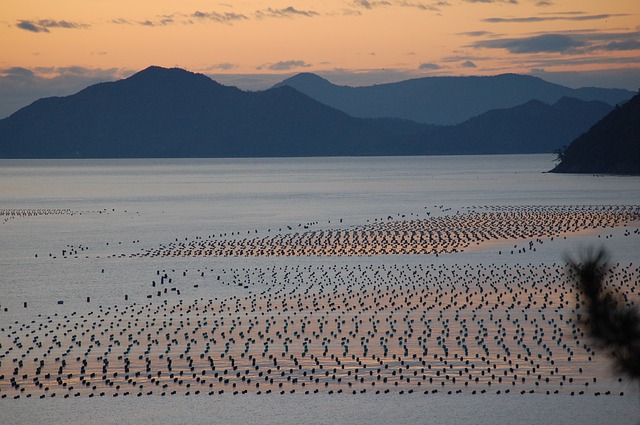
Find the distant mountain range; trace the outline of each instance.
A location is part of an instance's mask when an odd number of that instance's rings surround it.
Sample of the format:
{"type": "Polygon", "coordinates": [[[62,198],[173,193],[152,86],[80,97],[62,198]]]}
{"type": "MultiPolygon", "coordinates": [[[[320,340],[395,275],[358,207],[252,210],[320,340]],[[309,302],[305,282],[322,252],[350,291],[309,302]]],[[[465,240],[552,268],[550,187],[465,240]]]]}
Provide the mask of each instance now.
{"type": "Polygon", "coordinates": [[[526,153],[549,152],[569,143],[612,109],[606,102],[561,98],[551,104],[529,99],[519,106],[487,111],[458,125],[446,126],[429,125],[398,118],[357,118],[315,100],[287,85],[260,92],[249,92],[221,85],[205,76],[178,69],[150,67],[124,80],[93,85],[71,96],[41,99],[0,121],[0,158],[109,158],[132,157],[240,157],[437,154],[484,153],[526,153]]]}
{"type": "Polygon", "coordinates": [[[537,77],[513,74],[505,74],[494,76],[470,77],[427,77],[386,84],[358,87],[341,86],[335,85],[317,75],[310,73],[302,73],[285,80],[273,87],[288,85],[322,103],[333,107],[355,117],[368,118],[389,117],[406,119],[421,123],[444,125],[458,124],[493,109],[501,109],[514,107],[535,99],[551,105],[566,96],[585,101],[601,101],[613,106],[627,100],[633,96],[634,92],[619,89],[586,88],[574,89],[547,82],[537,77]]]}
{"type": "Polygon", "coordinates": [[[561,173],[595,173],[618,174],[640,174],[640,93],[624,104],[616,108],[594,125],[585,133],[572,142],[565,150],[560,152],[561,162],[551,171],[561,173]]]}

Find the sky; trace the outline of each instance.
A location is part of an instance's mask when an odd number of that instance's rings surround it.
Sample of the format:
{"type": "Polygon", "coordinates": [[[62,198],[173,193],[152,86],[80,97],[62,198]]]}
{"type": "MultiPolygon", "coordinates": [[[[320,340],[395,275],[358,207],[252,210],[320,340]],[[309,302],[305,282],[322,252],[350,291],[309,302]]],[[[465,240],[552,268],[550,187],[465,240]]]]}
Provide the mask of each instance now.
{"type": "Polygon", "coordinates": [[[72,94],[91,84],[124,78],[151,65],[178,67],[208,75],[220,83],[248,90],[263,90],[299,72],[314,72],[337,84],[360,86],[431,76],[494,75],[504,73],[528,74],[571,87],[589,86],[640,89],[640,0],[375,0],[271,1],[243,0],[231,2],[196,0],[3,0],[0,9],[0,119],[41,97],[72,94]]]}

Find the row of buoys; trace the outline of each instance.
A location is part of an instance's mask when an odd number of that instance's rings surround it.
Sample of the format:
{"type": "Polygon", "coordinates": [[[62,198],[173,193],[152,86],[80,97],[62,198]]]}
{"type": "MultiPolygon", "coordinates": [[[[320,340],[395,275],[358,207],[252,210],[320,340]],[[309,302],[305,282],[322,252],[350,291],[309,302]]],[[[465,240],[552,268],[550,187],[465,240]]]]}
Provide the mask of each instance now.
{"type": "MultiPolygon", "coordinates": [[[[283,266],[185,270],[156,270],[149,301],[40,318],[0,328],[0,395],[5,396],[37,395],[92,396],[115,394],[184,394],[232,392],[320,392],[503,391],[604,394],[617,392],[620,384],[607,378],[606,356],[595,351],[576,317],[580,303],[570,281],[574,275],[562,265],[464,264],[335,264],[328,258],[314,265],[288,264],[283,266]],[[194,287],[208,299],[182,300],[181,290],[194,287]],[[217,298],[219,285],[236,287],[235,296],[217,298]]],[[[204,240],[177,242],[162,248],[179,255],[196,255],[201,246],[225,243],[261,251],[245,251],[245,255],[264,255],[270,248],[301,257],[309,245],[324,253],[369,246],[375,241],[385,247],[377,253],[410,253],[409,246],[424,234],[456,250],[470,241],[496,240],[519,235],[530,239],[530,250],[547,232],[554,235],[594,227],[613,227],[638,217],[638,207],[615,206],[551,207],[549,206],[487,208],[489,212],[450,212],[446,209],[425,219],[389,216],[357,228],[318,230],[259,239],[264,246],[253,246],[258,239],[204,240]]],[[[629,306],[637,306],[639,267],[612,265],[606,285],[629,306]]]]}
{"type": "MultiPolygon", "coordinates": [[[[225,390],[221,389],[216,391],[196,390],[194,392],[189,391],[179,394],[185,396],[191,396],[205,395],[212,396],[225,394],[225,390]]],[[[135,395],[127,390],[122,393],[115,392],[109,395],[103,391],[99,393],[93,393],[83,394],[90,398],[110,396],[115,398],[120,396],[125,397],[135,395]]],[[[465,391],[458,389],[457,391],[449,390],[445,393],[449,395],[456,394],[470,394],[472,395],[489,393],[486,389],[480,390],[465,391]]],[[[155,394],[163,397],[169,394],[173,396],[178,392],[174,390],[169,393],[164,391],[160,393],[152,391],[145,392],[137,392],[136,396],[139,397],[145,395],[149,396],[155,394]]],[[[227,394],[231,394],[235,396],[249,394],[248,390],[243,390],[227,391],[227,394]]],[[[395,390],[393,394],[408,395],[415,393],[413,389],[407,390],[395,390]]],[[[251,394],[262,395],[278,394],[270,389],[268,389],[263,392],[259,390],[251,394]]],[[[384,394],[388,394],[391,392],[389,388],[382,390],[369,391],[377,395],[384,394]]],[[[350,393],[339,388],[337,391],[329,390],[325,393],[330,395],[335,394],[350,393]]],[[[13,399],[28,398],[32,397],[31,393],[13,395],[13,399]]],[[[317,388],[312,391],[308,390],[302,391],[298,391],[298,393],[307,395],[320,393],[317,388]]],[[[291,389],[287,391],[283,390],[278,391],[280,395],[297,393],[295,389],[291,389]]],[[[587,394],[584,390],[579,391],[571,391],[570,396],[580,395],[581,396],[587,394]]],[[[611,391],[602,392],[596,391],[592,396],[612,395],[611,391]]],[[[48,397],[52,398],[56,397],[56,392],[48,394],[42,394],[38,397],[41,399],[48,397]]],[[[497,390],[493,393],[497,395],[510,393],[510,389],[497,390]]],[[[536,390],[521,390],[519,395],[531,394],[535,394],[536,390]]],[[[367,393],[367,389],[349,391],[352,394],[363,394],[367,393]]],[[[438,389],[434,389],[421,392],[425,395],[438,393],[438,389]]],[[[83,393],[75,392],[72,397],[80,397],[83,393]]],[[[64,398],[70,398],[72,394],[67,393],[62,396],[64,398]]],[[[553,393],[546,389],[546,396],[553,393]]],[[[7,398],[7,394],[2,394],[0,398],[7,398]]],[[[617,395],[624,396],[624,390],[617,395]]],[[[553,394],[558,394],[556,389],[553,394]]]]}
{"type": "MultiPolygon", "coordinates": [[[[93,394],[203,391],[358,391],[491,390],[579,392],[616,392],[618,387],[607,379],[608,371],[603,372],[604,356],[596,354],[574,317],[576,300],[569,273],[562,265],[439,265],[335,264],[227,270],[218,285],[233,279],[273,279],[260,285],[278,288],[279,293],[264,293],[218,299],[132,304],[121,307],[102,307],[81,315],[53,316],[1,329],[0,393],[12,396],[23,394],[93,394]]],[[[637,295],[640,269],[631,265],[613,267],[607,285],[637,295]]],[[[165,280],[190,276],[183,270],[157,271],[165,280]]],[[[626,301],[635,306],[635,297],[626,301]]]]}
{"type": "MultiPolygon", "coordinates": [[[[208,394],[209,396],[226,394],[224,389],[216,391],[209,391],[209,392],[197,390],[193,391],[187,391],[181,394],[185,396],[194,395],[194,396],[208,394]]],[[[121,393],[106,394],[105,392],[87,394],[87,397],[102,397],[111,395],[113,397],[123,396],[125,397],[134,395],[128,391],[121,393]]],[[[477,391],[475,390],[468,392],[459,389],[454,391],[450,390],[446,392],[449,395],[454,394],[470,394],[472,395],[488,393],[486,389],[477,391]]],[[[249,393],[246,389],[239,391],[228,391],[227,394],[238,395],[244,395],[249,393]]],[[[20,399],[22,395],[25,398],[32,398],[32,393],[14,395],[13,399],[20,399]]],[[[391,392],[388,388],[384,390],[376,390],[375,395],[388,394],[391,392]]],[[[611,395],[611,391],[601,392],[598,391],[593,393],[594,396],[611,395]]],[[[267,395],[272,394],[272,390],[268,389],[263,392],[259,390],[254,393],[257,395],[266,394],[267,395]]],[[[519,395],[531,394],[535,394],[536,390],[521,390],[519,395]]],[[[327,391],[328,395],[344,393],[343,388],[336,391],[332,390],[327,391]]],[[[282,390],[278,393],[281,395],[288,393],[293,394],[297,392],[294,388],[288,391],[282,390]]],[[[511,393],[509,389],[502,390],[496,390],[494,394],[498,395],[502,393],[507,394],[511,393]]],[[[570,395],[575,396],[576,394],[581,396],[587,393],[584,391],[571,391],[570,395]]],[[[352,394],[364,394],[368,392],[365,388],[359,391],[355,390],[351,391],[352,394]]],[[[438,389],[434,389],[430,391],[426,390],[422,393],[425,395],[438,393],[438,389]]],[[[317,388],[312,391],[304,390],[305,395],[320,393],[317,388]]],[[[405,393],[405,389],[393,392],[401,395],[405,393]]],[[[162,391],[159,395],[163,397],[169,393],[162,391]]],[[[139,392],[135,395],[138,397],[144,396],[143,392],[139,392]]],[[[50,393],[48,396],[52,398],[56,397],[56,393],[50,393]]],[[[413,394],[415,390],[409,389],[406,394],[413,394]]],[[[72,395],[75,397],[82,395],[79,391],[72,395]]],[[[154,391],[148,391],[145,395],[153,395],[154,391]]],[[[64,394],[63,398],[70,398],[71,394],[64,394]]],[[[170,391],[170,395],[176,395],[177,391],[170,391]]],[[[39,398],[46,398],[46,394],[41,394],[39,398]]],[[[549,395],[553,392],[547,390],[545,395],[549,395]]],[[[624,396],[624,391],[620,391],[619,396],[624,396]]],[[[7,398],[6,394],[2,394],[1,398],[7,398]]],[[[552,394],[558,394],[557,390],[552,394]]],[[[369,392],[374,394],[374,391],[369,392]]]]}
{"type": "MultiPolygon", "coordinates": [[[[58,300],[57,303],[58,305],[62,305],[64,304],[64,300],[58,300]]],[[[89,296],[86,297],[86,302],[89,303],[91,302],[91,297],[89,296]]],[[[28,303],[26,302],[27,301],[23,302],[23,308],[27,308],[28,307],[28,303]]],[[[129,300],[129,298],[128,294],[125,294],[124,299],[125,301],[129,300]]],[[[5,312],[9,310],[5,306],[4,310],[5,312]]]]}
{"type": "Polygon", "coordinates": [[[5,224],[11,220],[19,218],[28,218],[41,216],[62,215],[73,216],[86,214],[90,211],[81,211],[62,208],[5,208],[0,210],[0,217],[2,217],[2,223],[5,224]]]}
{"type": "MultiPolygon", "coordinates": [[[[419,219],[383,221],[347,229],[329,229],[281,234],[259,238],[236,238],[224,239],[212,238],[172,243],[129,255],[131,257],[232,256],[242,257],[265,256],[359,256],[401,254],[435,254],[459,252],[492,241],[508,239],[523,239],[529,241],[528,250],[535,250],[534,243],[544,243],[540,238],[555,237],[588,229],[615,227],[640,219],[640,206],[586,206],[582,207],[548,206],[502,208],[495,211],[483,212],[472,211],[451,215],[431,216],[425,219],[419,219]]],[[[527,251],[526,246],[518,251],[527,251]]]]}
{"type": "Polygon", "coordinates": [[[50,209],[46,208],[24,209],[15,209],[0,209],[0,216],[30,217],[44,215],[67,215],[72,214],[77,212],[70,209],[56,209],[58,208],[50,209]]]}

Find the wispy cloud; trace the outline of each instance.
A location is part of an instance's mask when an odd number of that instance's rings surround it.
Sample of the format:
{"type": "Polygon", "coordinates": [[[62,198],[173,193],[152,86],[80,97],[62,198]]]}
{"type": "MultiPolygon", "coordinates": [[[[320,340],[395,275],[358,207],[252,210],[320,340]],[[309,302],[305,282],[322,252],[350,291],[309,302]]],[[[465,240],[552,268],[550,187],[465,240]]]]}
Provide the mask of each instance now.
{"type": "Polygon", "coordinates": [[[561,34],[546,34],[538,36],[521,38],[510,38],[490,40],[483,40],[473,43],[472,46],[477,48],[504,49],[512,53],[518,54],[531,53],[561,53],[573,51],[577,48],[585,46],[584,42],[576,40],[569,36],[561,34]]]}
{"type": "MultiPolygon", "coordinates": [[[[636,65],[634,72],[640,71],[640,57],[609,57],[602,55],[574,56],[562,55],[564,56],[556,56],[552,57],[548,56],[535,56],[528,59],[524,57],[521,62],[523,66],[531,68],[544,69],[562,67],[575,67],[599,65],[603,65],[612,69],[617,65],[636,65]]],[[[640,83],[640,78],[637,79],[640,83]]]]}
{"type": "Polygon", "coordinates": [[[208,20],[220,23],[228,24],[232,24],[234,22],[248,19],[247,16],[239,13],[231,12],[220,13],[218,12],[206,12],[196,11],[190,16],[197,19],[208,20]]]}
{"type": "Polygon", "coordinates": [[[170,25],[176,23],[174,15],[163,15],[158,17],[154,20],[145,20],[136,22],[140,25],[152,27],[160,27],[170,25]]]}
{"type": "Polygon", "coordinates": [[[301,60],[289,60],[287,61],[282,61],[270,64],[266,64],[258,66],[257,69],[260,70],[281,71],[285,71],[298,68],[304,68],[312,66],[301,60]]]}
{"type": "Polygon", "coordinates": [[[464,0],[465,2],[472,3],[487,3],[485,4],[499,3],[518,4],[518,0],[464,0]]]}
{"type": "Polygon", "coordinates": [[[545,12],[541,12],[538,14],[543,15],[586,15],[587,13],[583,11],[577,11],[573,10],[575,11],[563,11],[545,12]]]}
{"type": "Polygon", "coordinates": [[[18,22],[17,27],[24,30],[34,32],[49,32],[49,30],[45,27],[35,24],[31,21],[27,21],[23,20],[23,21],[18,22]]]}
{"type": "Polygon", "coordinates": [[[423,70],[437,70],[441,69],[441,66],[435,63],[423,63],[418,66],[418,69],[423,70]]]}
{"type": "Polygon", "coordinates": [[[188,14],[177,13],[166,15],[159,15],[153,18],[141,20],[133,21],[129,19],[121,18],[113,19],[109,22],[119,25],[139,25],[149,27],[159,27],[177,24],[193,24],[194,21],[219,23],[232,25],[235,22],[249,19],[246,15],[233,12],[226,12],[222,13],[214,11],[208,12],[200,11],[196,11],[188,14]]]}
{"type": "Polygon", "coordinates": [[[126,19],[122,18],[118,18],[114,19],[111,19],[111,23],[119,25],[132,25],[132,22],[126,19]]]}
{"type": "Polygon", "coordinates": [[[256,11],[255,14],[256,18],[260,19],[265,18],[290,18],[298,16],[307,17],[311,17],[318,16],[319,13],[312,10],[301,10],[290,6],[285,8],[279,9],[269,8],[256,11]]]}
{"type": "Polygon", "coordinates": [[[441,62],[448,63],[456,63],[464,61],[471,61],[475,63],[481,61],[493,60],[494,58],[490,56],[465,55],[464,55],[452,55],[441,58],[441,62]]]}
{"type": "Polygon", "coordinates": [[[352,9],[343,9],[342,13],[340,13],[344,16],[361,16],[362,14],[363,13],[358,10],[352,9]]]}
{"type": "Polygon", "coordinates": [[[197,22],[211,22],[231,25],[237,22],[249,20],[253,18],[261,19],[268,18],[280,18],[311,17],[320,16],[318,12],[311,10],[301,10],[291,6],[282,9],[268,8],[255,11],[252,16],[236,12],[229,12],[207,11],[197,10],[189,14],[179,13],[168,15],[161,15],[154,18],[134,21],[122,18],[112,19],[110,23],[121,25],[140,25],[148,27],[160,27],[178,23],[187,24],[193,24],[197,22]]]}
{"type": "Polygon", "coordinates": [[[149,27],[161,27],[171,25],[177,23],[177,15],[162,15],[152,19],[148,19],[133,21],[127,19],[121,18],[111,19],[109,22],[113,24],[120,25],[137,25],[149,27]]]}
{"type": "Polygon", "coordinates": [[[487,18],[483,20],[484,22],[495,23],[533,23],[549,21],[558,21],[562,20],[571,21],[578,21],[601,20],[608,19],[612,17],[628,16],[624,14],[599,14],[595,15],[585,15],[569,16],[565,15],[553,16],[534,16],[510,18],[498,18],[500,17],[487,18]]]}
{"type": "Polygon", "coordinates": [[[469,60],[467,60],[461,64],[461,67],[466,68],[477,68],[477,65],[473,62],[469,60]]]}
{"type": "Polygon", "coordinates": [[[391,3],[389,1],[381,0],[357,0],[353,1],[353,3],[354,8],[355,7],[367,9],[372,9],[376,7],[387,6],[391,6],[391,3]]]}
{"type": "Polygon", "coordinates": [[[458,33],[458,35],[462,35],[472,37],[479,37],[491,35],[494,33],[487,31],[469,31],[467,32],[458,33]]]}
{"type": "Polygon", "coordinates": [[[615,41],[596,46],[593,46],[599,50],[614,51],[639,50],[640,50],[640,39],[632,39],[634,40],[615,41]]]}
{"type": "Polygon", "coordinates": [[[26,68],[20,67],[11,67],[9,68],[0,69],[0,77],[6,77],[18,79],[31,79],[35,77],[35,73],[31,70],[26,68]]]}
{"type": "Polygon", "coordinates": [[[42,32],[47,33],[51,31],[49,30],[55,28],[70,29],[86,29],[90,27],[90,25],[82,23],[72,22],[64,20],[58,20],[45,19],[43,20],[21,20],[15,25],[20,29],[36,33],[42,32]]]}
{"type": "Polygon", "coordinates": [[[399,4],[400,6],[405,7],[415,8],[420,10],[437,12],[441,11],[443,7],[451,6],[448,2],[444,1],[440,1],[429,3],[421,2],[417,2],[401,1],[399,4]]]}
{"type": "Polygon", "coordinates": [[[218,63],[220,64],[215,64],[210,66],[205,69],[205,71],[211,71],[215,70],[226,71],[234,69],[238,68],[237,67],[237,65],[229,63],[218,63]]]}
{"type": "Polygon", "coordinates": [[[89,68],[81,66],[68,66],[66,67],[37,67],[32,70],[38,77],[49,78],[72,77],[81,77],[86,79],[109,80],[120,78],[130,75],[135,71],[116,68],[100,69],[102,68],[89,68]]]}
{"type": "Polygon", "coordinates": [[[468,47],[494,49],[503,49],[515,54],[540,53],[560,53],[583,54],[601,51],[621,51],[640,50],[640,31],[603,33],[596,30],[585,30],[581,31],[573,31],[562,33],[545,33],[529,37],[515,38],[501,38],[480,40],[473,43],[468,47]]]}

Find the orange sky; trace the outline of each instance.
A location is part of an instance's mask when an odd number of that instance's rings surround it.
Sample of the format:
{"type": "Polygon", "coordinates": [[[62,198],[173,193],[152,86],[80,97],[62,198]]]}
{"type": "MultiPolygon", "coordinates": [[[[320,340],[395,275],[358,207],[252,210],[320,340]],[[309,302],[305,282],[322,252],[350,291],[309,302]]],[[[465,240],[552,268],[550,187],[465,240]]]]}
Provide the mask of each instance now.
{"type": "Polygon", "coordinates": [[[337,83],[364,84],[432,75],[484,75],[513,72],[561,78],[564,74],[567,85],[581,86],[580,76],[611,76],[600,85],[623,87],[640,83],[640,0],[408,0],[240,1],[228,3],[196,0],[3,0],[0,18],[0,95],[12,96],[24,75],[52,82],[115,79],[152,65],[173,66],[214,75],[218,81],[232,83],[248,89],[264,88],[290,75],[303,71],[316,72],[337,83]]]}

